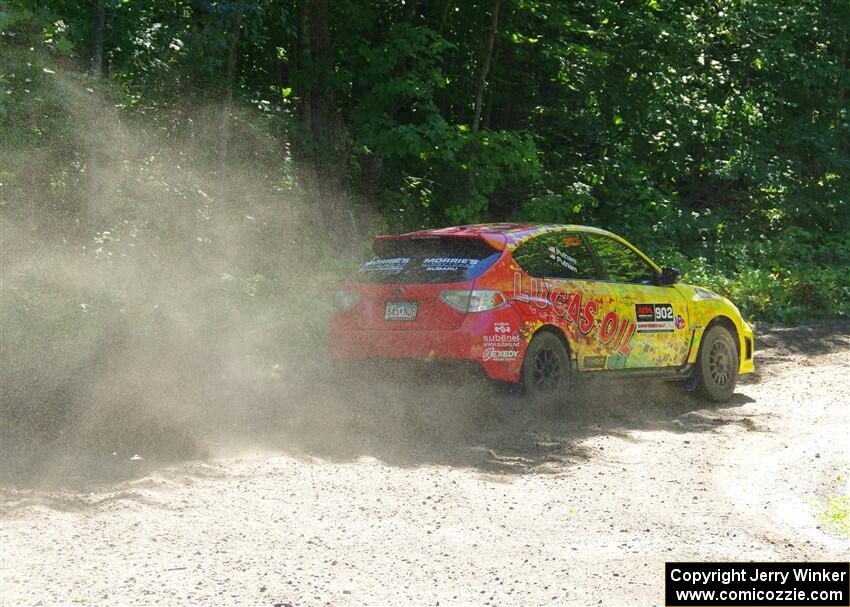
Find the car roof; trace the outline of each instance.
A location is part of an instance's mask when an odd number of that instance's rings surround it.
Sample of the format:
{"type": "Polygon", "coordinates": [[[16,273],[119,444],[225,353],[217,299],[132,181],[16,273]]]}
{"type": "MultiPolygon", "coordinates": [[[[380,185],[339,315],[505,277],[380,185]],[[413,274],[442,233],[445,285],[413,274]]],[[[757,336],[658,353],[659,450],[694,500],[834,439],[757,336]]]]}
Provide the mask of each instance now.
{"type": "Polygon", "coordinates": [[[396,235],[377,236],[376,239],[402,238],[468,237],[477,237],[482,238],[492,245],[501,249],[507,247],[513,248],[531,237],[553,231],[567,230],[596,233],[614,236],[615,235],[605,230],[589,226],[570,224],[499,223],[483,223],[422,230],[396,235]]]}

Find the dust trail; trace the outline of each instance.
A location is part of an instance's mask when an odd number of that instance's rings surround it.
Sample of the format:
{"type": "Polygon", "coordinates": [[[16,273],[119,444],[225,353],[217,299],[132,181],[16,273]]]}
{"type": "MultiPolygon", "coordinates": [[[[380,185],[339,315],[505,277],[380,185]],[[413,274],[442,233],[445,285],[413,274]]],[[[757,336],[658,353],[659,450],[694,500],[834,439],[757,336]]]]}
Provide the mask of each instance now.
{"type": "MultiPolygon", "coordinates": [[[[579,425],[598,422],[602,400],[596,395],[587,409],[578,397],[572,417],[539,419],[516,414],[517,396],[473,378],[418,377],[384,368],[337,386],[325,358],[325,327],[331,313],[332,291],[357,260],[341,226],[351,225],[351,233],[366,234],[373,218],[351,208],[345,191],[329,208],[341,210],[341,218],[317,214],[318,202],[298,186],[300,176],[272,127],[253,114],[234,114],[226,163],[219,154],[220,107],[154,113],[156,120],[117,110],[112,101],[67,76],[57,77],[48,94],[61,112],[62,132],[35,146],[4,147],[0,247],[2,357],[0,363],[0,469],[3,482],[17,485],[78,483],[135,476],[168,462],[199,457],[249,445],[336,458],[355,458],[368,452],[401,465],[424,460],[468,464],[470,451],[507,456],[538,462],[548,458],[539,445],[563,445],[579,425]]],[[[630,400],[606,387],[606,403],[630,400]]],[[[573,457],[567,446],[552,457],[573,457]]]]}
{"type": "Polygon", "coordinates": [[[62,101],[64,130],[45,145],[2,149],[4,179],[0,235],[2,259],[2,345],[0,410],[3,481],[39,478],[49,480],[125,473],[129,465],[201,455],[220,437],[263,426],[270,411],[279,416],[290,396],[325,367],[322,345],[333,285],[352,260],[328,255],[328,236],[314,220],[316,213],[295,184],[295,169],[269,126],[253,115],[233,115],[234,131],[241,133],[222,162],[217,150],[219,110],[214,107],[158,115],[156,122],[118,111],[110,100],[66,77],[58,77],[49,95],[62,101]]]}
{"type": "Polygon", "coordinates": [[[251,114],[234,114],[227,163],[219,154],[220,107],[154,113],[157,121],[116,109],[112,101],[66,76],[57,77],[49,94],[62,113],[63,134],[42,145],[2,149],[7,179],[2,191],[2,394],[0,400],[3,482],[14,486],[77,483],[133,477],[169,462],[255,446],[333,457],[355,457],[371,451],[403,463],[426,451],[442,462],[478,439],[468,434],[499,422],[500,392],[465,378],[452,383],[386,370],[361,376],[343,387],[336,385],[325,356],[325,331],[336,286],[357,261],[345,243],[351,233],[367,234],[372,217],[361,209],[352,211],[346,192],[328,208],[340,210],[341,218],[317,213],[315,200],[299,186],[299,174],[271,126],[251,114]]]}

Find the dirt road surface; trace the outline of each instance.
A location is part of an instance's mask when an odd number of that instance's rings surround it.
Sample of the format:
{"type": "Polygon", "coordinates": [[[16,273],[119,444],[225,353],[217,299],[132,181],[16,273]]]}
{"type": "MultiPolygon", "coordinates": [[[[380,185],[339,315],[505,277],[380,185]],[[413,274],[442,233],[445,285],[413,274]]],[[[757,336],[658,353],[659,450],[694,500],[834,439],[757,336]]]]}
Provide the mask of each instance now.
{"type": "Polygon", "coordinates": [[[367,404],[361,389],[334,400],[293,392],[278,403],[276,420],[259,423],[250,440],[231,438],[225,430],[210,441],[210,457],[164,465],[150,465],[148,454],[121,462],[129,471],[123,478],[80,480],[71,473],[46,485],[7,482],[2,489],[2,605],[100,604],[417,605],[491,604],[654,605],[662,603],[665,560],[847,560],[850,540],[822,528],[817,516],[829,496],[849,494],[850,463],[850,323],[839,322],[799,328],[765,330],[758,333],[758,375],[743,380],[732,403],[718,407],[682,394],[672,386],[634,385],[616,390],[602,386],[586,389],[569,414],[545,418],[510,411],[512,399],[491,390],[422,382],[400,391],[375,383],[367,404]]]}

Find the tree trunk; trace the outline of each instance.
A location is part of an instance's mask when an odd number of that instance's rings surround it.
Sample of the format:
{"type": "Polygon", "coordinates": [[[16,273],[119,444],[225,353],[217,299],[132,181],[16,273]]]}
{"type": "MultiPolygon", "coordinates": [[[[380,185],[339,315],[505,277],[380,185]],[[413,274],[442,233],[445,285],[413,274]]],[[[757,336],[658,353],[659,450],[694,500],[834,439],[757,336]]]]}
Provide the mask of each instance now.
{"type": "Polygon", "coordinates": [[[416,14],[416,0],[406,0],[405,22],[412,23],[416,14]]]}
{"type": "Polygon", "coordinates": [[[333,90],[330,85],[330,78],[333,72],[333,60],[329,26],[328,5],[328,0],[309,0],[308,7],[308,17],[311,58],[316,76],[311,87],[312,118],[311,131],[323,148],[333,144],[335,122],[333,90]]]}
{"type": "Polygon", "coordinates": [[[97,76],[103,75],[105,69],[104,54],[105,20],[106,15],[105,7],[102,0],[92,0],[92,5],[94,16],[94,33],[91,63],[91,72],[97,76]]]}
{"type": "MultiPolygon", "coordinates": [[[[298,44],[299,52],[297,58],[299,71],[309,71],[311,67],[312,48],[311,41],[309,11],[306,2],[301,6],[300,25],[300,30],[298,44]]],[[[301,124],[306,133],[310,133],[312,122],[312,98],[310,86],[305,86],[300,93],[300,98],[299,111],[301,124]]]]}
{"type": "Polygon", "coordinates": [[[239,54],[238,47],[241,35],[241,26],[243,15],[242,7],[239,7],[235,16],[229,43],[226,63],[225,82],[225,96],[222,111],[219,156],[222,169],[227,163],[230,135],[230,127],[233,97],[233,88],[236,83],[239,54]]]}
{"type": "Polygon", "coordinates": [[[491,26],[480,70],[474,106],[474,115],[472,127],[472,132],[478,132],[480,124],[483,100],[488,75],[492,58],[498,24],[498,18],[501,0],[494,0],[491,18],[491,26]]]}
{"type": "Polygon", "coordinates": [[[298,93],[301,99],[299,111],[301,126],[297,150],[301,153],[298,164],[302,187],[311,204],[315,223],[320,228],[330,233],[356,232],[356,225],[351,220],[351,202],[346,192],[342,177],[345,173],[345,162],[347,150],[342,149],[344,141],[343,126],[336,109],[335,94],[331,83],[334,67],[333,49],[330,32],[328,0],[305,0],[302,8],[300,41],[299,72],[310,74],[310,79],[298,93]]]}
{"type": "Polygon", "coordinates": [[[444,4],[440,22],[437,32],[441,37],[445,27],[452,4],[452,0],[446,0],[445,4],[444,4]]]}

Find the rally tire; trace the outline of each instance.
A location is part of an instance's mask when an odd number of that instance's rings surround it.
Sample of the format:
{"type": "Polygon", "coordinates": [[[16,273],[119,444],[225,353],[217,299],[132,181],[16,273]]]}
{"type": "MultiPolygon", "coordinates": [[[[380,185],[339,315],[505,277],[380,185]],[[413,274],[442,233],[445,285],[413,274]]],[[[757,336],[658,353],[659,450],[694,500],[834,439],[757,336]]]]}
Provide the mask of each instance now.
{"type": "Polygon", "coordinates": [[[728,329],[721,325],[714,325],[707,331],[703,337],[699,356],[696,364],[695,385],[697,393],[711,401],[720,403],[728,401],[733,395],[737,380],[739,365],[739,357],[734,338],[728,329]]]}
{"type": "Polygon", "coordinates": [[[550,410],[564,405],[568,399],[571,382],[571,371],[568,351],[563,342],[554,333],[542,332],[534,336],[526,351],[522,369],[523,397],[530,409],[537,411],[550,410]]]}

